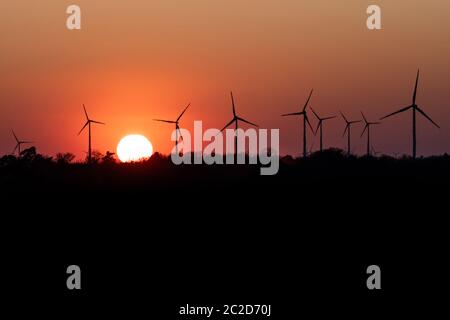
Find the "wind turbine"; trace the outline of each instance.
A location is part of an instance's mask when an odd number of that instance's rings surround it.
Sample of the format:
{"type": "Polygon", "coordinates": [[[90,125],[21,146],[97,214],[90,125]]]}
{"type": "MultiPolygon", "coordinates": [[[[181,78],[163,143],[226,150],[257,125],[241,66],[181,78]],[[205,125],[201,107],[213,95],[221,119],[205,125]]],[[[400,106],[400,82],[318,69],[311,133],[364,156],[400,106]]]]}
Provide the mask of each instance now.
{"type": "Polygon", "coordinates": [[[397,111],[387,115],[381,118],[380,120],[387,118],[396,114],[404,112],[410,109],[412,109],[413,120],[412,123],[412,132],[413,130],[412,139],[412,155],[415,160],[416,156],[416,110],[420,113],[438,128],[440,128],[416,103],[416,97],[419,78],[420,72],[418,69],[416,79],[415,86],[412,99],[412,105],[401,109],[397,111]]]}
{"type": "Polygon", "coordinates": [[[348,139],[348,141],[347,152],[349,156],[351,153],[351,125],[357,123],[361,122],[361,120],[351,121],[348,120],[342,112],[339,112],[346,123],[346,126],[344,131],[343,136],[344,137],[347,131],[348,139]]]}
{"type": "Polygon", "coordinates": [[[89,131],[88,142],[88,162],[90,165],[92,157],[91,140],[91,125],[92,123],[105,125],[106,124],[98,121],[92,120],[89,117],[84,104],[83,103],[83,107],[86,118],[86,122],[85,124],[79,132],[78,135],[80,135],[85,128],[88,127],[89,131]]]}
{"type": "Polygon", "coordinates": [[[258,125],[248,121],[238,116],[235,109],[235,105],[233,93],[231,92],[232,109],[233,113],[233,117],[231,121],[225,125],[221,131],[221,132],[234,123],[235,125],[235,157],[237,157],[237,151],[238,153],[237,146],[237,142],[238,138],[237,134],[238,126],[238,122],[241,121],[248,124],[258,127],[258,125]]]}
{"type": "Polygon", "coordinates": [[[324,121],[336,118],[336,116],[331,116],[323,118],[319,117],[312,107],[310,107],[310,108],[318,120],[318,125],[314,134],[316,135],[320,127],[320,152],[324,151],[323,150],[323,125],[324,121]]]}
{"type": "Polygon", "coordinates": [[[375,150],[375,149],[372,145],[371,147],[372,153],[376,156],[379,154],[381,154],[381,152],[375,150]]]}
{"type": "Polygon", "coordinates": [[[368,122],[366,118],[362,112],[361,113],[365,123],[365,126],[363,131],[361,135],[361,137],[363,136],[366,130],[367,130],[367,156],[370,156],[371,152],[370,147],[370,126],[372,125],[376,125],[381,123],[379,122],[368,122]]]}
{"type": "Polygon", "coordinates": [[[19,157],[21,153],[21,145],[24,144],[30,144],[35,142],[29,141],[22,141],[18,139],[14,131],[12,130],[11,130],[13,135],[15,139],[17,144],[12,152],[14,154],[17,149],[19,157]]]}
{"type": "Polygon", "coordinates": [[[183,137],[182,137],[179,125],[179,121],[186,111],[190,105],[190,102],[185,108],[183,111],[175,121],[166,120],[156,119],[152,119],[155,121],[168,123],[175,124],[176,135],[175,146],[175,151],[177,155],[178,153],[178,142],[179,139],[178,136],[179,133],[182,141],[183,139],[183,137]]]}
{"type": "Polygon", "coordinates": [[[311,98],[313,91],[312,89],[307,100],[302,110],[303,111],[292,113],[284,114],[281,116],[303,116],[303,156],[306,157],[307,155],[307,148],[306,146],[307,144],[306,125],[307,123],[314,134],[314,131],[309,121],[307,114],[306,109],[311,98]]]}

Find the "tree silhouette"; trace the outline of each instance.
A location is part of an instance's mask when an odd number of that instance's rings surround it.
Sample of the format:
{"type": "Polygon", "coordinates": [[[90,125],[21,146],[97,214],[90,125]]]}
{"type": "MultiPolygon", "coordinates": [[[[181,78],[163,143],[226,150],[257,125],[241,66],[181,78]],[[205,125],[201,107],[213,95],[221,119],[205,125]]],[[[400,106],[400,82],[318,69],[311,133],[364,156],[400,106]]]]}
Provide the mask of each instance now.
{"type": "MultiPolygon", "coordinates": [[[[104,156],[101,152],[97,150],[93,150],[92,153],[91,160],[91,164],[99,164],[104,156]]],[[[87,155],[86,158],[86,162],[89,163],[89,155],[87,155]]]]}
{"type": "Polygon", "coordinates": [[[35,147],[31,147],[21,151],[20,156],[22,161],[25,162],[32,162],[37,156],[37,152],[35,147]]]}
{"type": "Polygon", "coordinates": [[[62,165],[66,165],[72,163],[72,162],[75,158],[75,155],[71,153],[57,153],[56,158],[56,163],[62,165]]]}
{"type": "Polygon", "coordinates": [[[108,151],[107,151],[105,155],[104,155],[102,159],[102,163],[107,164],[109,164],[116,163],[115,154],[115,153],[108,151]]]}

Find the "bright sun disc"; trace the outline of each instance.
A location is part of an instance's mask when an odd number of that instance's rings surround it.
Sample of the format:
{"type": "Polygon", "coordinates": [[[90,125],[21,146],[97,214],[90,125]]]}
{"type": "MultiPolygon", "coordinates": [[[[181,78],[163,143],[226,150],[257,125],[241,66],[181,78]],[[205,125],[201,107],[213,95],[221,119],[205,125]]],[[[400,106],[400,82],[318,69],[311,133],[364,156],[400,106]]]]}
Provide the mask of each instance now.
{"type": "Polygon", "coordinates": [[[128,162],[139,161],[150,158],[153,152],[153,148],[151,143],[145,136],[139,135],[133,134],[135,135],[128,135],[121,139],[117,147],[117,155],[121,162],[128,162]]]}

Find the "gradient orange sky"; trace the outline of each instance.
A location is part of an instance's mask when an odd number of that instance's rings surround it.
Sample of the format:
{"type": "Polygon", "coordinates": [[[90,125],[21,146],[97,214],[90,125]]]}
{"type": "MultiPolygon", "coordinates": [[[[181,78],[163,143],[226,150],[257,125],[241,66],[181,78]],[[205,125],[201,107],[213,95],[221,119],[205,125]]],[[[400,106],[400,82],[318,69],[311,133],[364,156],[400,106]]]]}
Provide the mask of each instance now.
{"type": "MultiPolygon", "coordinates": [[[[229,91],[233,89],[239,115],[266,128],[280,128],[281,153],[299,155],[301,146],[300,119],[279,117],[281,113],[297,111],[304,102],[311,88],[316,89],[310,104],[323,116],[336,114],[340,108],[351,118],[359,118],[359,110],[363,110],[370,119],[376,120],[387,113],[410,104],[416,70],[419,66],[422,71],[417,103],[441,126],[440,131],[420,117],[418,123],[418,155],[450,153],[450,18],[450,2],[438,0],[371,0],[317,0],[313,1],[291,0],[150,0],[78,0],[74,1],[34,0],[0,2],[0,155],[11,152],[15,144],[10,132],[12,127],[21,138],[35,141],[39,152],[52,155],[58,152],[74,152],[80,159],[87,148],[87,136],[76,136],[85,121],[82,108],[84,102],[92,118],[107,123],[105,127],[95,126],[93,133],[93,149],[115,151],[118,142],[125,134],[142,133],[150,139],[156,151],[169,153],[174,143],[170,142],[172,126],[154,122],[152,118],[176,118],[187,102],[193,103],[180,124],[190,130],[194,120],[204,120],[203,126],[220,128],[231,119],[229,91]],[[369,31],[366,27],[366,9],[369,4],[379,4],[382,9],[382,31],[369,31]],[[70,31],[65,28],[67,6],[74,3],[82,8],[82,31],[70,31]]],[[[411,153],[411,114],[406,113],[387,120],[373,131],[373,145],[377,151],[390,154],[411,153]]],[[[330,121],[325,129],[325,144],[345,148],[346,140],[342,138],[344,123],[339,119],[330,121]]],[[[356,152],[363,152],[365,140],[358,138],[363,126],[354,129],[353,141],[356,152]]]]}

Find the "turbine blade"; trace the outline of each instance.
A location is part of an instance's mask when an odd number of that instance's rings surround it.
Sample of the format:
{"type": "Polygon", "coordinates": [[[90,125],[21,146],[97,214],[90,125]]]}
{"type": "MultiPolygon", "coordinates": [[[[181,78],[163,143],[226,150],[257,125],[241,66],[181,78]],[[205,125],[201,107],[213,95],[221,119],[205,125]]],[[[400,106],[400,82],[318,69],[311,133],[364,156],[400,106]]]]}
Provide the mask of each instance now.
{"type": "Polygon", "coordinates": [[[87,120],[89,120],[89,117],[87,112],[86,109],[85,105],[83,103],[83,107],[85,115],[87,120]]]}
{"type": "Polygon", "coordinates": [[[368,122],[365,116],[361,110],[361,112],[362,116],[366,124],[368,122]]]}
{"type": "Polygon", "coordinates": [[[105,123],[97,121],[91,120],[90,121],[91,123],[102,124],[103,125],[107,125],[105,123]]]}
{"type": "Polygon", "coordinates": [[[189,107],[190,105],[190,103],[189,103],[177,119],[176,122],[178,122],[189,107]]]}
{"type": "Polygon", "coordinates": [[[418,107],[415,108],[426,118],[438,128],[440,128],[438,124],[437,126],[437,123],[434,122],[423,110],[418,107]]]}
{"type": "Polygon", "coordinates": [[[347,124],[343,133],[342,137],[344,137],[348,129],[349,125],[350,124],[347,124]]]}
{"type": "Polygon", "coordinates": [[[230,91],[231,95],[232,105],[233,116],[236,117],[235,105],[233,93],[231,92],[230,91]]]}
{"type": "Polygon", "coordinates": [[[235,118],[237,119],[248,124],[252,125],[256,127],[260,127],[258,125],[248,121],[242,118],[238,117],[235,118]]]}
{"type": "Polygon", "coordinates": [[[330,117],[326,117],[322,119],[323,121],[333,119],[337,117],[335,116],[328,116],[330,117]]]}
{"type": "Polygon", "coordinates": [[[177,123],[176,127],[176,131],[177,130],[182,141],[184,140],[184,139],[181,133],[180,127],[179,127],[177,123]]]}
{"type": "Polygon", "coordinates": [[[313,91],[313,89],[312,89],[306,102],[303,108],[303,112],[305,111],[311,98],[313,91]]]}
{"type": "Polygon", "coordinates": [[[420,71],[418,68],[417,75],[415,85],[415,87],[413,95],[413,105],[417,104],[416,103],[416,100],[417,90],[419,78],[420,72],[420,71]]]}
{"type": "Polygon", "coordinates": [[[340,111],[341,116],[342,116],[345,121],[345,122],[349,123],[349,122],[343,113],[340,111]]]}
{"type": "Polygon", "coordinates": [[[403,108],[399,110],[389,114],[379,119],[382,120],[386,118],[390,117],[396,114],[401,113],[408,110],[414,106],[409,106],[404,108],[403,108]]]}
{"type": "Polygon", "coordinates": [[[88,127],[89,122],[88,120],[79,132],[78,135],[80,135],[82,131],[86,128],[87,125],[88,127]]]}
{"type": "Polygon", "coordinates": [[[17,143],[19,142],[19,141],[14,131],[12,130],[11,130],[14,137],[17,143]]]}
{"type": "Polygon", "coordinates": [[[298,115],[302,115],[305,113],[303,112],[297,112],[293,113],[283,114],[280,116],[289,116],[298,115]]]}
{"type": "Polygon", "coordinates": [[[164,120],[158,119],[153,119],[153,121],[155,121],[169,123],[173,124],[177,122],[175,121],[164,120]]]}
{"type": "Polygon", "coordinates": [[[311,110],[318,120],[320,121],[321,119],[318,115],[311,106],[310,108],[311,110]]]}
{"type": "Polygon", "coordinates": [[[12,152],[12,154],[14,154],[18,148],[20,143],[17,143],[15,147],[12,152]]]}
{"type": "Polygon", "coordinates": [[[316,129],[314,133],[314,135],[316,135],[319,129],[322,124],[322,121],[319,121],[319,122],[316,129]]]}
{"type": "Polygon", "coordinates": [[[364,134],[369,125],[370,124],[366,124],[362,133],[361,136],[361,138],[364,134]]]}
{"type": "Polygon", "coordinates": [[[234,122],[238,119],[234,118],[225,126],[224,127],[221,131],[222,132],[223,131],[234,122]]]}
{"type": "Polygon", "coordinates": [[[358,123],[362,122],[362,120],[359,120],[355,121],[350,121],[349,124],[358,123]]]}
{"type": "Polygon", "coordinates": [[[314,130],[306,114],[304,114],[305,119],[310,128],[313,133],[314,133],[314,130]]]}

